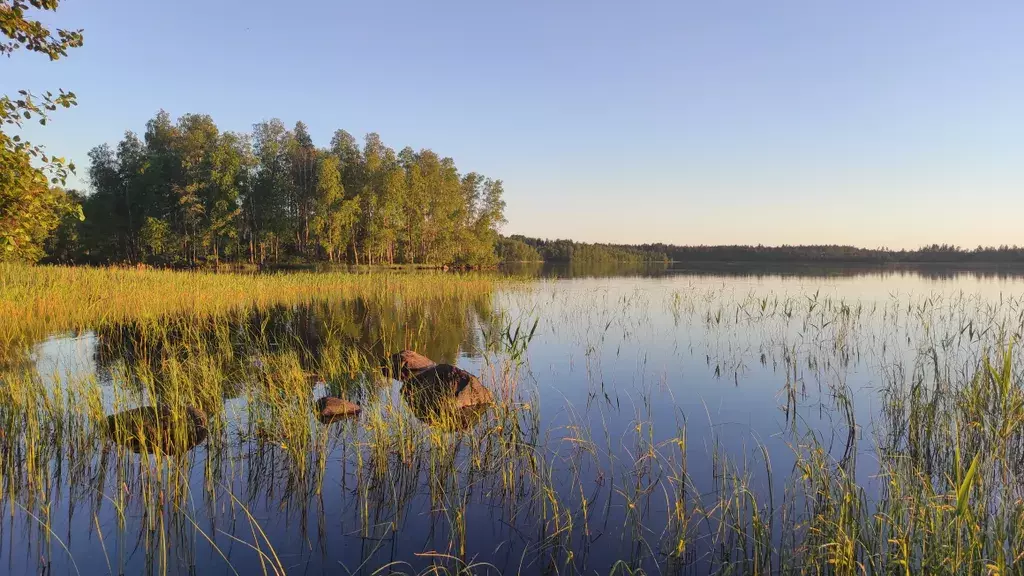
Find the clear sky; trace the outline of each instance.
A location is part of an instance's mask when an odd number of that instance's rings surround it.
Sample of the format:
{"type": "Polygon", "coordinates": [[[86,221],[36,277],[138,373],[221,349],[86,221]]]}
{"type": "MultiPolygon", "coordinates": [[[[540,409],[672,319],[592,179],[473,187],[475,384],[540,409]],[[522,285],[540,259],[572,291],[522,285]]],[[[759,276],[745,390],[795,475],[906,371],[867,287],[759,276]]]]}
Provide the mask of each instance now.
{"type": "Polygon", "coordinates": [[[0,92],[68,88],[78,93],[80,105],[27,134],[87,169],[87,149],[104,142],[116,143],[126,129],[141,131],[157,110],[209,113],[223,130],[248,131],[254,122],[273,117],[307,123],[317,144],[327,145],[334,129],[343,128],[358,136],[375,130],[390,147],[427,147],[454,158],[460,168],[505,180],[509,233],[590,241],[697,243],[835,243],[912,248],[927,243],[1024,244],[1024,2],[943,0],[545,1],[361,1],[180,0],[172,2],[113,0],[66,0],[46,22],[85,30],[85,45],[56,64],[35,55],[20,55],[0,64],[0,92]]]}

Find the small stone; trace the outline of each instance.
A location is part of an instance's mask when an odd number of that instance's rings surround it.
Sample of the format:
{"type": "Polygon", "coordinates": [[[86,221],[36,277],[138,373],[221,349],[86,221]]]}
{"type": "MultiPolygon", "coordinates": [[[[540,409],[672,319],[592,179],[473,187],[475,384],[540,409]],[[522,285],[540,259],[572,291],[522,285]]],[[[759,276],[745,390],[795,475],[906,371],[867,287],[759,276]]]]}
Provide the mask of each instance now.
{"type": "Polygon", "coordinates": [[[327,419],[352,416],[358,415],[361,411],[361,407],[357,404],[337,397],[322,397],[316,401],[316,411],[319,417],[323,419],[327,419]]]}

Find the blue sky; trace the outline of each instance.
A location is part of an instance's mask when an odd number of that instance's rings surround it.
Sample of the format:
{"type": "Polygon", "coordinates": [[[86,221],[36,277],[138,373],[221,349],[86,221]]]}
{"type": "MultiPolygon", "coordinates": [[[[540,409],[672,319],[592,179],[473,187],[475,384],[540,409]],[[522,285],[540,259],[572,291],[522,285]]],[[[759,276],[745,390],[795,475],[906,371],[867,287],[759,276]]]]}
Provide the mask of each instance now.
{"type": "Polygon", "coordinates": [[[267,117],[307,123],[317,144],[326,145],[335,129],[344,128],[358,136],[375,130],[390,147],[428,147],[455,159],[459,167],[505,180],[509,233],[590,241],[698,243],[837,243],[900,248],[945,241],[966,246],[1024,242],[1024,2],[759,0],[698,2],[557,1],[475,2],[198,1],[152,2],[65,0],[47,23],[85,30],[85,45],[55,64],[35,55],[19,55],[0,64],[0,92],[68,88],[79,94],[79,107],[59,113],[46,128],[29,128],[26,135],[87,168],[86,153],[93,145],[116,142],[127,128],[140,132],[156,111],[209,113],[223,130],[244,131],[267,117]]]}

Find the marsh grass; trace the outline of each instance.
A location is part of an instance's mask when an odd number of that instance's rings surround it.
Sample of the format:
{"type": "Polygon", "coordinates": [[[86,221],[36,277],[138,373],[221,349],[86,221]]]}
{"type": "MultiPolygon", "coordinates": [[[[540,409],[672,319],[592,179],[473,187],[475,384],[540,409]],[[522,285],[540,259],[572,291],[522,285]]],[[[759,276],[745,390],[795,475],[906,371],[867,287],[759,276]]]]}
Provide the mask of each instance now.
{"type": "Polygon", "coordinates": [[[197,322],[240,308],[261,308],[271,305],[304,303],[323,298],[350,300],[357,298],[393,302],[414,302],[425,298],[454,301],[473,295],[490,294],[497,278],[479,274],[405,273],[369,274],[298,272],[274,274],[251,274],[139,270],[128,268],[36,267],[0,262],[0,352],[30,345],[34,340],[56,333],[88,329],[130,321],[159,322],[169,316],[183,316],[197,322]]]}
{"type": "MultiPolygon", "coordinates": [[[[714,289],[652,295],[600,293],[583,302],[553,291],[549,308],[562,316],[540,317],[536,307],[517,317],[492,300],[494,284],[483,277],[313,275],[250,276],[6,266],[0,294],[6,355],[0,389],[0,476],[5,528],[30,547],[32,571],[64,566],[78,573],[82,549],[97,550],[108,573],[184,573],[216,567],[231,573],[285,574],[302,570],[272,527],[276,517],[292,519],[303,549],[328,557],[333,517],[349,518],[346,536],[360,542],[359,561],[337,567],[353,573],[513,573],[907,574],[1015,574],[1024,569],[1024,428],[1024,399],[1018,343],[1024,318],[1023,302],[1010,298],[995,302],[968,296],[895,297],[881,304],[844,301],[819,294],[730,294],[714,289]],[[702,414],[677,410],[671,422],[656,416],[666,393],[647,379],[631,390],[605,382],[601,363],[616,360],[656,314],[693,329],[691,340],[674,343],[704,357],[707,370],[733,385],[756,363],[777,374],[785,454],[752,433],[747,450],[735,451],[716,423],[698,427],[702,414]],[[496,401],[486,412],[441,411],[424,420],[405,404],[397,383],[381,375],[380,363],[389,351],[422,345],[452,357],[472,349],[496,401]],[[531,345],[558,330],[586,352],[589,391],[586,404],[551,405],[528,358],[531,345]],[[206,413],[207,437],[198,448],[183,428],[173,425],[165,439],[173,448],[140,453],[109,440],[108,415],[159,404],[178,423],[190,406],[206,413]],[[93,330],[104,369],[81,375],[40,375],[27,351],[34,340],[64,330],[93,330]],[[846,382],[851,368],[874,366],[882,409],[867,422],[856,408],[861,393],[846,382]],[[361,402],[360,418],[321,424],[310,406],[323,393],[361,402]],[[481,531],[497,529],[505,541],[482,558],[481,531]],[[411,534],[426,544],[412,556],[399,544],[411,534]],[[92,537],[84,547],[71,526],[86,526],[92,537]],[[325,494],[341,495],[342,509],[326,507],[325,494]],[[692,466],[703,455],[713,463],[706,469],[692,466]]],[[[507,291],[504,304],[535,301],[536,295],[507,291]]]]}

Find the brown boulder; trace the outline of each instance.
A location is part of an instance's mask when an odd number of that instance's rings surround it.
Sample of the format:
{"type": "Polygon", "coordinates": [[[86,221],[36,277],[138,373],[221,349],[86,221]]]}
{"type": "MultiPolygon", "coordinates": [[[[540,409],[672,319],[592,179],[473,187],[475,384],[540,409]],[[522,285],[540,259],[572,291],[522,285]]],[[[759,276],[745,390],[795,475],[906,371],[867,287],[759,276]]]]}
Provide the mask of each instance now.
{"type": "Polygon", "coordinates": [[[403,350],[392,355],[384,368],[385,375],[396,379],[403,382],[425,370],[435,367],[436,363],[427,357],[412,350],[403,350]]]}
{"type": "Polygon", "coordinates": [[[410,404],[419,405],[434,409],[450,406],[457,408],[485,405],[493,403],[493,396],[490,390],[485,387],[477,377],[457,367],[447,364],[440,364],[414,375],[404,384],[402,390],[410,404]]]}
{"type": "Polygon", "coordinates": [[[188,407],[181,413],[176,413],[165,405],[139,407],[108,416],[107,422],[109,434],[115,443],[122,445],[137,453],[153,453],[158,451],[170,455],[187,452],[205,440],[208,433],[206,415],[199,409],[188,407]]]}
{"type": "Polygon", "coordinates": [[[344,417],[355,416],[361,412],[361,408],[358,404],[336,397],[322,397],[316,401],[316,411],[319,418],[323,420],[327,420],[344,417]]]}

